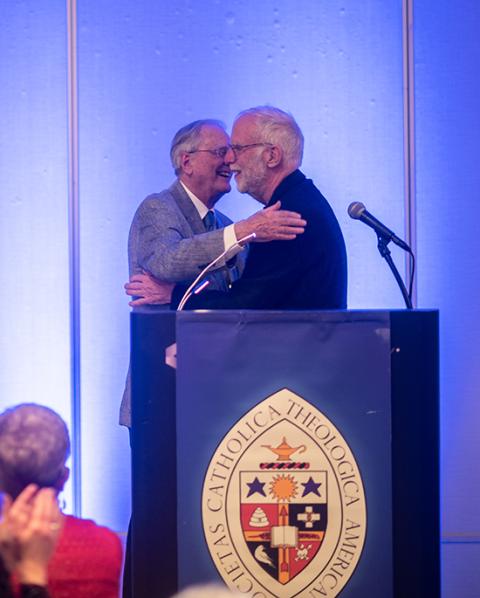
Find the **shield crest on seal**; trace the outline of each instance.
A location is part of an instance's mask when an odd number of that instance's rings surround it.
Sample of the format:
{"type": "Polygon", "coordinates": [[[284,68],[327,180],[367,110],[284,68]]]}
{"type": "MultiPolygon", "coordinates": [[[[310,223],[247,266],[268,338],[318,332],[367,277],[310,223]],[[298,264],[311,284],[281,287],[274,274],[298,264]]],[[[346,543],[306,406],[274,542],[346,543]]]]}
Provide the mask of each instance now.
{"type": "MultiPolygon", "coordinates": [[[[311,470],[309,462],[297,462],[288,457],[281,460],[272,462],[260,462],[258,471],[241,471],[239,484],[241,505],[239,510],[244,539],[250,552],[255,560],[266,572],[280,583],[285,584],[311,564],[321,545],[327,528],[328,517],[327,496],[327,471],[311,470]]],[[[285,436],[281,445],[288,447],[288,441],[285,436]]]]}

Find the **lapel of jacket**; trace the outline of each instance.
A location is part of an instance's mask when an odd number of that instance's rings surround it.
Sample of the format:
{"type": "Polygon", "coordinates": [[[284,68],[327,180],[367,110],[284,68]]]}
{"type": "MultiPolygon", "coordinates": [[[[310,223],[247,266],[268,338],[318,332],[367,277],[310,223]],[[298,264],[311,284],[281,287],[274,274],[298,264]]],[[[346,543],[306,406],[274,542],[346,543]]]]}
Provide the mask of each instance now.
{"type": "Polygon", "coordinates": [[[200,234],[205,233],[205,227],[197,210],[188,196],[180,182],[176,181],[172,185],[169,190],[177,205],[189,224],[194,234],[200,234]]]}

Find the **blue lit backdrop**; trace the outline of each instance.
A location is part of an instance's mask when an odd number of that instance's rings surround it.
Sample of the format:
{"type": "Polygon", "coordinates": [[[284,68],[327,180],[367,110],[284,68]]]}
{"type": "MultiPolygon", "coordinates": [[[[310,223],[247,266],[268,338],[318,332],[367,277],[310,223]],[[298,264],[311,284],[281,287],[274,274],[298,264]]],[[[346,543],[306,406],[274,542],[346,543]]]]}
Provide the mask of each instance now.
{"type": "Polygon", "coordinates": [[[478,145],[480,137],[480,86],[478,81],[480,13],[480,4],[465,1],[454,3],[441,1],[433,11],[426,3],[419,3],[415,16],[417,144],[417,221],[419,272],[419,299],[421,305],[440,308],[441,358],[441,389],[442,507],[444,574],[444,596],[474,598],[480,595],[480,511],[477,507],[480,495],[480,469],[478,463],[480,452],[480,436],[478,432],[480,417],[480,346],[478,342],[480,328],[477,311],[480,300],[480,264],[478,256],[480,248],[477,217],[480,170],[478,166],[478,145]]]}
{"type": "MultiPolygon", "coordinates": [[[[51,405],[70,424],[70,369],[68,245],[67,158],[67,102],[66,83],[67,61],[66,48],[67,28],[64,2],[54,1],[48,3],[28,2],[1,2],[0,37],[0,181],[1,212],[0,225],[0,300],[2,308],[0,314],[0,405],[4,407],[23,402],[35,402],[51,405]]],[[[67,494],[70,503],[70,490],[67,494]]]]}
{"type": "MultiPolygon", "coordinates": [[[[80,228],[82,493],[83,514],[124,532],[130,515],[128,433],[115,424],[128,360],[128,307],[121,288],[127,277],[126,240],[133,211],[145,195],[168,186],[174,177],[168,159],[168,146],[176,129],[195,118],[217,117],[229,124],[239,109],[270,102],[294,113],[306,136],[304,168],[331,202],[344,229],[349,255],[350,308],[394,308],[403,306],[397,287],[377,252],[374,233],[345,215],[349,202],[359,200],[402,236],[405,230],[403,137],[402,8],[401,0],[317,0],[207,1],[172,0],[168,2],[120,0],[115,3],[78,1],[78,35],[80,158],[80,228]]],[[[70,363],[67,200],[67,21],[64,1],[3,2],[0,26],[0,93],[1,111],[0,146],[2,217],[0,221],[1,315],[1,407],[30,399],[51,405],[70,423],[70,363]]],[[[471,69],[478,61],[479,9],[464,0],[454,4],[440,2],[434,12],[421,3],[415,16],[417,152],[417,211],[419,306],[442,308],[442,404],[444,423],[444,530],[449,563],[462,554],[464,598],[479,578],[468,564],[479,556],[480,516],[469,497],[480,496],[480,480],[474,455],[479,453],[477,390],[480,381],[474,365],[480,361],[475,342],[480,326],[469,316],[478,294],[477,236],[471,212],[480,177],[474,164],[479,128],[477,83],[471,69]],[[450,545],[448,537],[465,538],[462,544],[450,545]],[[463,13],[468,8],[469,26],[463,13]]],[[[219,206],[233,218],[243,217],[260,206],[233,191],[219,206]]],[[[459,583],[454,566],[446,568],[446,589],[459,583]]],[[[403,254],[392,249],[398,267],[403,272],[403,254]]]]}

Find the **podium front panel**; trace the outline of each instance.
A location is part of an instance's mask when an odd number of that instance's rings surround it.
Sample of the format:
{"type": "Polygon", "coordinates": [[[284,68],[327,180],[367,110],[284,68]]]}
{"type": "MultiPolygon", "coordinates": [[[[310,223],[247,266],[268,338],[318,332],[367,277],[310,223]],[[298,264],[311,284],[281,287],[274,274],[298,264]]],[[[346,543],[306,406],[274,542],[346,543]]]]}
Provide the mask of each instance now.
{"type": "MultiPolygon", "coordinates": [[[[211,312],[202,314],[180,313],[177,323],[177,418],[179,586],[218,579],[218,573],[207,548],[200,509],[204,484],[218,487],[217,494],[225,494],[233,476],[243,473],[228,471],[227,480],[204,480],[209,464],[219,444],[229,431],[233,430],[231,453],[227,444],[223,453],[235,460],[227,462],[232,470],[257,435],[261,435],[260,454],[251,467],[251,474],[244,473],[244,485],[259,479],[265,483],[257,508],[265,513],[270,499],[278,505],[278,497],[269,495],[268,486],[282,475],[278,472],[263,477],[256,473],[262,463],[277,464],[276,455],[261,445],[280,445],[283,439],[274,429],[270,434],[252,420],[235,439],[235,427],[242,418],[268,397],[273,410],[282,413],[291,406],[300,426],[310,410],[304,405],[295,408],[296,399],[292,398],[281,408],[276,409],[276,392],[286,389],[322,413],[341,435],[350,448],[359,467],[368,506],[365,520],[352,521],[356,539],[350,542],[350,555],[342,547],[350,517],[348,512],[335,514],[335,495],[325,497],[330,515],[324,539],[328,539],[331,521],[334,516],[344,519],[332,529],[329,554],[323,559],[318,558],[325,545],[320,547],[312,561],[288,581],[278,582],[279,565],[274,553],[280,549],[265,549],[271,562],[262,576],[254,555],[249,558],[247,544],[234,520],[240,511],[211,518],[211,526],[221,525],[227,528],[224,542],[233,555],[218,559],[226,580],[242,573],[237,582],[239,590],[245,590],[256,573],[263,583],[254,580],[251,591],[268,596],[291,596],[293,585],[296,594],[340,585],[348,575],[349,581],[341,594],[347,598],[361,595],[392,597],[392,548],[392,521],[391,502],[390,339],[388,313],[344,319],[344,314],[296,313],[245,313],[211,312]],[[362,554],[356,566],[345,559],[354,558],[358,550],[362,554]],[[359,534],[365,533],[364,547],[359,546],[359,534]],[[235,563],[240,565],[232,574],[226,573],[235,563]]],[[[297,496],[283,497],[291,512],[315,507],[316,493],[301,497],[310,477],[315,485],[321,478],[287,469],[297,496]]],[[[336,446],[333,455],[347,460],[338,437],[325,446],[317,439],[326,452],[336,446]]],[[[342,483],[339,472],[331,471],[329,486],[342,483]]],[[[308,463],[308,452],[296,455],[289,462],[308,463]]],[[[315,441],[314,426],[309,426],[313,441],[304,438],[306,446],[315,441]]],[[[290,528],[298,525],[290,515],[290,528]]],[[[220,534],[211,534],[212,544],[220,534]]],[[[320,435],[328,434],[324,426],[320,435]]],[[[268,410],[264,404],[264,419],[268,410]]],[[[290,445],[295,443],[287,436],[290,445]]]]}
{"type": "Polygon", "coordinates": [[[439,588],[438,531],[438,353],[436,312],[218,312],[135,313],[131,350],[144,353],[132,361],[134,404],[133,461],[134,585],[136,598],[151,595],[163,597],[190,584],[222,580],[246,595],[262,597],[325,596],[394,598],[436,596],[439,588]],[[176,346],[176,364],[171,354],[176,346]]]}

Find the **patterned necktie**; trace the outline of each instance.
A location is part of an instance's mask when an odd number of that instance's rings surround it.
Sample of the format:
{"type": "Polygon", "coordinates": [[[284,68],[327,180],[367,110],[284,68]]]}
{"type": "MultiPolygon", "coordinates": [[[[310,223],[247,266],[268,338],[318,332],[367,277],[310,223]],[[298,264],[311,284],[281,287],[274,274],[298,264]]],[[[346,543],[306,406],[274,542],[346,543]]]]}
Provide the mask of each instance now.
{"type": "Polygon", "coordinates": [[[211,210],[209,210],[203,219],[204,224],[207,231],[208,232],[214,230],[216,227],[216,220],[214,212],[211,210]]]}

